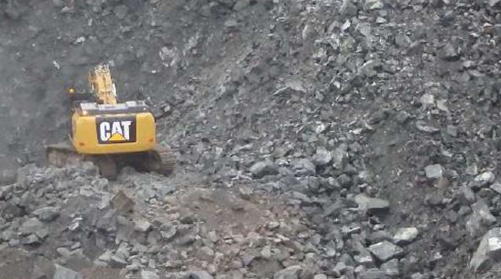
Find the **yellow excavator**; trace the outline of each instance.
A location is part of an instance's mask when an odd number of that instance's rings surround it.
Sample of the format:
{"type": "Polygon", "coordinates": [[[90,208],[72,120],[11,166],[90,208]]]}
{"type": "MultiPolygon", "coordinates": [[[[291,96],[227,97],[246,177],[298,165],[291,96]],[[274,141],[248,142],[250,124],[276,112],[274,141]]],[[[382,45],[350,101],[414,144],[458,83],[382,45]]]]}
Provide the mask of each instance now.
{"type": "Polygon", "coordinates": [[[115,83],[112,79],[109,66],[105,64],[94,67],[88,72],[88,80],[91,92],[78,92],[74,89],[68,90],[69,99],[72,113],[71,120],[71,133],[68,141],[46,146],[46,162],[50,165],[61,167],[85,160],[90,160],[98,167],[100,175],[112,180],[116,179],[120,167],[127,165],[140,171],[155,172],[165,175],[170,175],[174,170],[176,163],[175,156],[169,147],[160,145],[157,141],[156,128],[156,120],[151,107],[143,101],[134,101],[118,102],[115,83]]]}

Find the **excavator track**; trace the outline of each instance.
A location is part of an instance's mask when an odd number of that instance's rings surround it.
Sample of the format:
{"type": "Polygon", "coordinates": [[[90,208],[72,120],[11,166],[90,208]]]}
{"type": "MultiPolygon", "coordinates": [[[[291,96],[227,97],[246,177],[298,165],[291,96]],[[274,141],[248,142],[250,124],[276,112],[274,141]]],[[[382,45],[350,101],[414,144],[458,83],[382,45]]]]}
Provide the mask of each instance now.
{"type": "Polygon", "coordinates": [[[137,154],[123,154],[115,156],[111,155],[87,155],[79,154],[70,143],[53,144],[46,147],[46,164],[61,168],[66,166],[75,165],[84,161],[92,161],[97,167],[101,176],[114,181],[118,175],[118,164],[123,165],[129,165],[146,172],[156,172],[162,175],[167,176],[171,175],[174,171],[176,164],[176,156],[169,147],[159,145],[153,150],[137,154]]]}
{"type": "Polygon", "coordinates": [[[55,144],[46,146],[46,161],[48,165],[51,165],[59,168],[74,164],[83,161],[85,157],[77,153],[73,146],[69,143],[64,142],[64,143],[55,144]]]}
{"type": "Polygon", "coordinates": [[[110,156],[99,156],[93,158],[96,165],[98,166],[99,172],[101,176],[111,180],[115,180],[117,178],[118,174],[117,164],[115,160],[115,159],[110,156]]]}
{"type": "Polygon", "coordinates": [[[87,160],[93,162],[97,167],[101,176],[110,179],[116,179],[118,171],[117,170],[117,166],[115,160],[110,156],[91,156],[80,154],[74,148],[71,143],[64,142],[64,143],[55,144],[46,146],[46,164],[60,168],[77,164],[87,160]]]}
{"type": "Polygon", "coordinates": [[[154,150],[146,152],[146,157],[143,162],[143,167],[145,171],[152,172],[156,172],[163,175],[167,176],[171,175],[174,171],[176,164],[176,159],[175,155],[169,147],[163,146],[158,145],[154,150]]]}

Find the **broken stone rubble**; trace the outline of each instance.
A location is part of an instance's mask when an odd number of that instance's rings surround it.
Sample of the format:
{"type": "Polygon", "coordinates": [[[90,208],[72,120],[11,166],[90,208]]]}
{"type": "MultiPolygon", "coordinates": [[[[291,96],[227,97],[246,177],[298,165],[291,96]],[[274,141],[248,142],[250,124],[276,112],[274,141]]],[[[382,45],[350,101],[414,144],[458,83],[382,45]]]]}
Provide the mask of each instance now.
{"type": "Polygon", "coordinates": [[[389,211],[390,207],[388,202],[382,199],[374,198],[372,198],[364,194],[360,194],[356,196],[355,197],[355,201],[358,205],[358,208],[363,211],[365,211],[370,214],[375,213],[379,213],[383,212],[384,213],[389,211]]]}
{"type": "Polygon", "coordinates": [[[77,272],[74,271],[63,266],[57,264],[56,263],[55,268],[53,279],[83,279],[83,276],[77,272]]]}
{"type": "Polygon", "coordinates": [[[405,228],[398,229],[393,238],[394,243],[398,245],[407,244],[408,244],[414,241],[418,236],[419,232],[417,228],[415,227],[409,227],[405,228]]]}
{"type": "Polygon", "coordinates": [[[476,272],[484,272],[490,268],[494,264],[501,260],[501,228],[493,228],[486,233],[482,238],[480,243],[472,257],[468,266],[476,272]]]}
{"type": "MultiPolygon", "coordinates": [[[[89,36],[85,35],[86,51],[93,51],[91,44],[94,36],[101,40],[100,34],[110,34],[116,19],[101,27],[94,25],[101,15],[120,19],[123,34],[103,39],[102,46],[113,45],[110,55],[115,57],[117,67],[140,61],[137,74],[131,66],[123,75],[152,77],[146,88],[156,98],[168,98],[177,102],[166,132],[186,155],[186,167],[226,165],[235,172],[220,181],[228,188],[235,187],[244,180],[253,190],[292,194],[300,201],[296,206],[311,215],[309,220],[317,220],[321,237],[332,242],[330,265],[337,263],[336,255],[349,253],[342,236],[335,237],[328,225],[353,226],[341,233],[371,235],[370,243],[378,243],[384,240],[409,242],[403,248],[427,263],[401,269],[403,276],[415,278],[439,277],[453,269],[461,269],[464,264],[453,262],[464,253],[448,254],[446,266],[426,262],[425,246],[438,237],[426,220],[443,219],[451,226],[441,226],[440,230],[467,231],[480,236],[494,224],[490,216],[497,216],[497,201],[488,194],[487,208],[474,202],[496,188],[491,178],[483,179],[481,174],[496,157],[496,130],[476,134],[478,124],[497,117],[490,110],[496,102],[499,86],[495,83],[497,50],[489,44],[498,40],[495,30],[483,35],[483,20],[492,22],[490,11],[499,5],[498,0],[472,3],[461,1],[406,1],[395,3],[384,1],[321,1],[313,4],[303,0],[288,6],[279,1],[217,1],[209,3],[192,3],[165,19],[160,12],[167,4],[155,0],[145,4],[146,17],[137,9],[127,8],[127,3],[105,4],[90,0],[89,15],[77,5],[67,9],[76,9],[74,20],[86,26],[88,18],[94,18],[89,36]],[[192,37],[190,26],[183,27],[187,36],[163,53],[164,58],[176,57],[174,49],[181,47],[183,59],[170,63],[158,61],[158,52],[148,49],[163,49],[163,43],[154,41],[165,25],[190,22],[191,11],[197,11],[193,28],[216,16],[228,27],[220,32],[203,29],[202,35],[192,37]],[[178,75],[179,71],[198,80],[193,71],[199,67],[198,60],[210,65],[222,65],[230,72],[229,61],[243,71],[230,80],[238,85],[238,90],[226,90],[226,95],[214,102],[213,89],[194,82],[185,87],[178,75]],[[265,185],[246,176],[253,164],[262,161],[260,143],[272,139],[274,146],[290,144],[293,148],[274,153],[277,157],[270,175],[263,172],[253,177],[267,180],[265,185]],[[190,154],[191,147],[202,140],[214,146],[224,146],[224,150],[236,150],[234,141],[241,140],[247,147],[223,158],[210,155],[211,150],[190,154]],[[421,185],[422,169],[439,162],[442,171],[423,172],[428,179],[446,176],[451,182],[441,194],[421,185]],[[319,176],[329,183],[309,183],[299,191],[281,178],[279,182],[273,181],[285,171],[288,167],[294,176],[319,176]],[[410,233],[403,237],[372,235],[374,227],[383,227],[388,232],[415,225],[421,221],[419,245],[411,241],[410,233]],[[210,49],[225,49],[219,40],[232,42],[240,38],[242,49],[249,49],[247,57],[235,60],[229,52],[211,57],[210,49]],[[282,102],[268,97],[287,74],[304,77],[303,85],[274,96],[282,102]],[[148,47],[131,39],[132,57],[114,42],[138,37],[136,32],[152,34],[144,39],[148,47]],[[363,124],[368,111],[388,105],[398,116],[382,114],[363,124]],[[320,119],[331,126],[306,134],[302,129],[320,119]],[[353,134],[361,145],[357,152],[346,147],[342,142],[353,142],[353,134]],[[427,94],[435,98],[425,112],[420,98],[427,94]],[[477,163],[479,170],[467,173],[472,179],[464,178],[466,166],[477,163]],[[316,62],[308,55],[310,46],[312,51],[324,49],[316,62]],[[431,206],[423,204],[422,199],[427,193],[435,197],[431,206]],[[266,41],[256,38],[247,26],[266,35],[266,41]],[[457,188],[456,182],[466,180],[473,189],[457,188]],[[174,85],[173,93],[165,93],[162,87],[170,81],[174,85]],[[458,204],[449,191],[463,190],[458,204]],[[363,181],[367,169],[374,173],[371,182],[363,181]],[[312,46],[300,41],[303,34],[306,39],[313,35],[312,46]],[[210,43],[216,47],[197,49],[196,45],[210,43]],[[427,84],[432,80],[439,84],[435,92],[427,84]],[[449,113],[438,106],[445,99],[449,113]],[[262,105],[267,113],[265,118],[258,112],[262,105]],[[473,118],[470,113],[477,110],[484,113],[473,118]],[[247,18],[264,25],[247,24],[247,18]],[[453,16],[459,9],[464,16],[453,16]],[[383,218],[372,213],[387,213],[383,218]],[[246,134],[254,129],[256,136],[246,134]],[[425,265],[435,267],[427,272],[425,265]],[[153,77],[162,75],[161,82],[153,77]],[[192,42],[184,47],[182,41],[192,42]],[[308,73],[316,73],[310,80],[308,73]],[[376,196],[381,200],[367,200],[376,196]],[[465,32],[464,25],[472,29],[465,32]],[[320,146],[325,149],[316,154],[320,146]],[[224,116],[217,115],[224,110],[224,116]],[[200,115],[199,121],[193,115],[200,115]]],[[[165,193],[141,178],[136,186],[144,200],[161,207],[163,198],[173,192],[170,187],[165,193]]],[[[6,18],[22,18],[30,15],[11,0],[1,4],[6,18]]],[[[349,271],[342,267],[343,272],[365,277],[383,276],[361,257],[365,267],[349,271]]],[[[149,242],[170,241],[184,230],[161,229],[163,236],[150,236],[149,242]]],[[[67,193],[56,193],[73,184],[65,182],[52,185],[55,193],[48,193],[47,200],[68,197],[67,193]]],[[[83,219],[70,226],[74,233],[94,228],[83,219]]],[[[28,204],[28,198],[15,195],[14,214],[28,204]]],[[[132,226],[134,233],[144,234],[153,231],[147,223],[132,226]]],[[[122,232],[102,220],[98,230],[122,232]]],[[[66,1],[54,1],[56,16],[63,12],[66,1]]],[[[91,198],[97,195],[87,184],[79,192],[91,198]]],[[[79,60],[67,63],[89,63],[92,58],[75,55],[79,60]]],[[[9,199],[13,191],[0,190],[0,200],[9,199]]],[[[16,230],[18,217],[9,215],[4,217],[15,221],[12,230],[16,230]]],[[[27,185],[48,179],[41,174],[27,185]]],[[[225,73],[204,80],[226,79],[225,73]]],[[[470,248],[461,243],[457,249],[463,253],[470,248]]],[[[36,217],[47,226],[52,226],[36,214],[24,218],[36,217]]],[[[56,101],[56,95],[48,92],[46,97],[56,101]]],[[[225,72],[211,67],[207,72],[225,72]]],[[[53,221],[66,220],[64,214],[53,221]]],[[[174,28],[165,28],[165,36],[174,28]]],[[[143,258],[143,265],[150,264],[143,258]]]]}
{"type": "Polygon", "coordinates": [[[391,243],[391,242],[385,240],[385,241],[380,242],[372,245],[368,247],[368,250],[379,260],[383,262],[386,262],[391,259],[400,257],[404,254],[404,250],[400,247],[391,243]]]}

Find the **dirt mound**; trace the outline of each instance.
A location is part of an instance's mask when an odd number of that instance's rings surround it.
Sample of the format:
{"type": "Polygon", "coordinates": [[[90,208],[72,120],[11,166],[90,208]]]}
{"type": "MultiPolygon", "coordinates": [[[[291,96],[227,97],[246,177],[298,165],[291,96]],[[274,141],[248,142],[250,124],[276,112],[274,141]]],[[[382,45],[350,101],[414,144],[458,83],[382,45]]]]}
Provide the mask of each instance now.
{"type": "MultiPolygon", "coordinates": [[[[283,200],[267,197],[254,190],[238,194],[230,190],[210,189],[195,175],[166,178],[157,175],[137,173],[127,168],[118,181],[110,182],[99,177],[94,166],[90,162],[65,169],[41,168],[29,165],[19,170],[17,183],[2,188],[1,217],[3,221],[0,250],[6,256],[15,251],[28,250],[18,257],[13,257],[1,267],[7,271],[3,274],[29,277],[34,275],[61,278],[112,278],[163,276],[170,278],[184,278],[186,272],[235,276],[243,276],[245,269],[260,275],[263,271],[259,266],[269,266],[269,260],[273,261],[273,268],[268,267],[266,273],[274,274],[289,265],[301,263],[301,253],[306,245],[305,238],[314,232],[307,227],[308,222],[298,211],[285,204],[283,200]],[[133,202],[131,210],[122,211],[113,201],[117,191],[132,193],[125,197],[133,202]],[[285,210],[279,212],[272,209],[280,206],[285,210]],[[21,266],[25,267],[20,274],[16,273],[21,266]],[[303,234],[304,238],[297,238],[298,233],[303,234]],[[173,186],[169,191],[165,195],[165,189],[173,186]]],[[[308,272],[319,271],[312,262],[308,267],[308,272]]]]}

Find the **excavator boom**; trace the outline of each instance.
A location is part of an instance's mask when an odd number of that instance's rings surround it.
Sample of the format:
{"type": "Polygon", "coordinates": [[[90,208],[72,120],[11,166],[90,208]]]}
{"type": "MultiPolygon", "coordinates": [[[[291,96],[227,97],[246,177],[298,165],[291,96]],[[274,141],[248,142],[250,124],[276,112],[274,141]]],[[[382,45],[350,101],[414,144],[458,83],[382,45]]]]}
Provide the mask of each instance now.
{"type": "Polygon", "coordinates": [[[93,70],[89,72],[88,80],[92,90],[95,93],[98,103],[105,104],[117,104],[116,90],[115,85],[112,80],[110,71],[108,65],[97,65],[93,70]]]}

